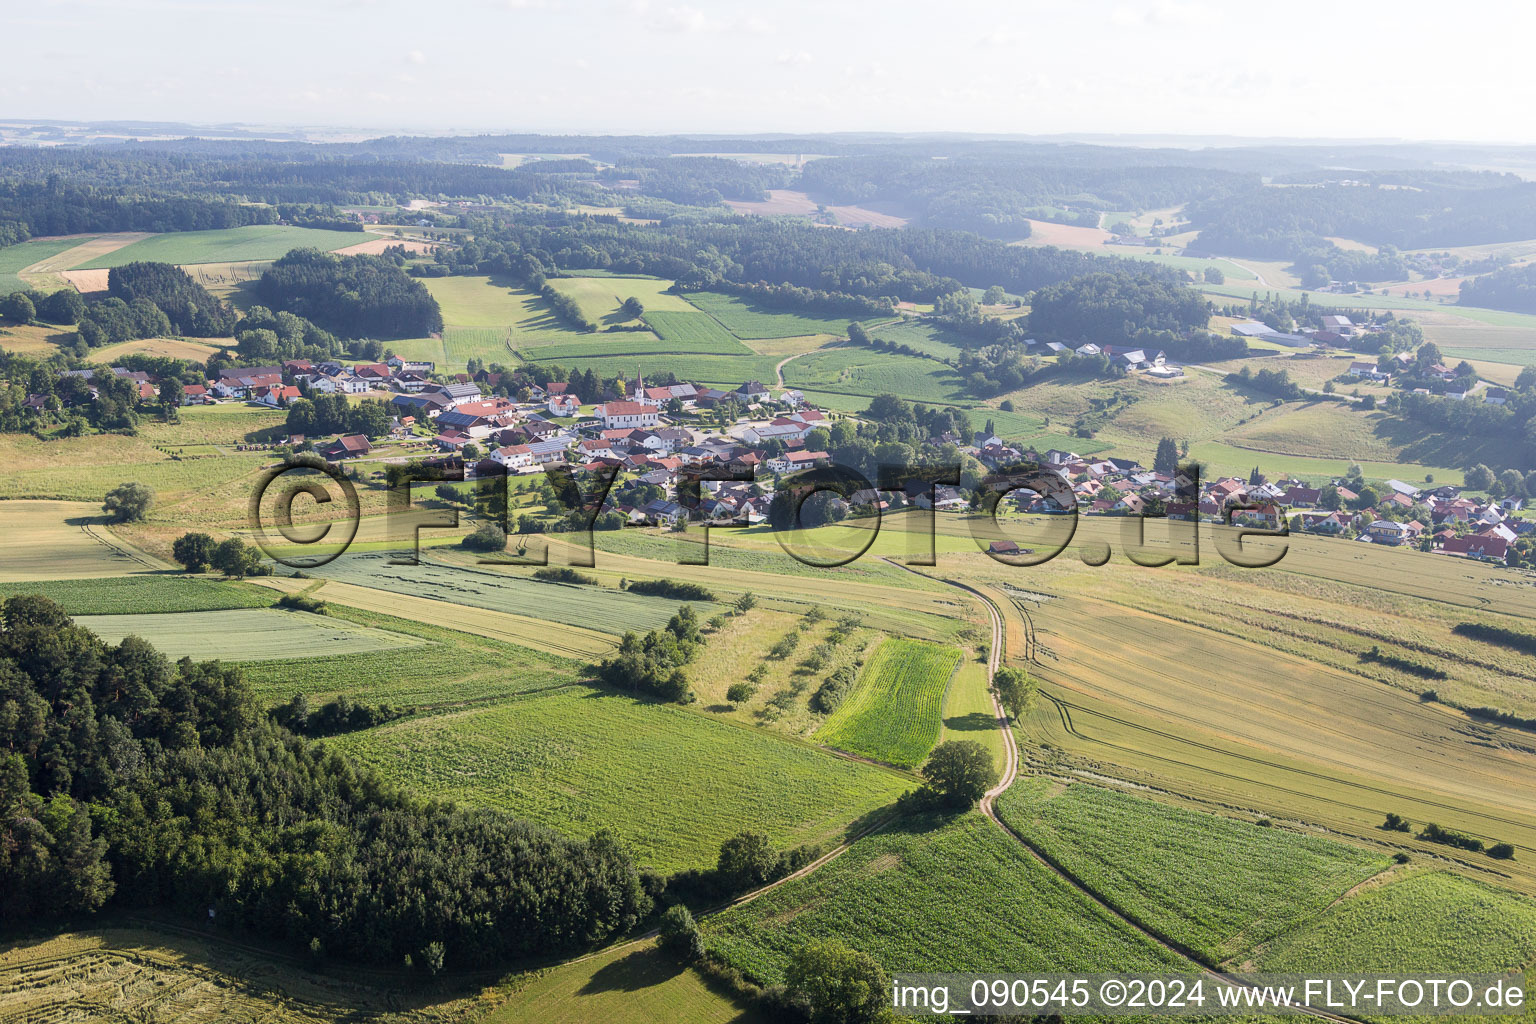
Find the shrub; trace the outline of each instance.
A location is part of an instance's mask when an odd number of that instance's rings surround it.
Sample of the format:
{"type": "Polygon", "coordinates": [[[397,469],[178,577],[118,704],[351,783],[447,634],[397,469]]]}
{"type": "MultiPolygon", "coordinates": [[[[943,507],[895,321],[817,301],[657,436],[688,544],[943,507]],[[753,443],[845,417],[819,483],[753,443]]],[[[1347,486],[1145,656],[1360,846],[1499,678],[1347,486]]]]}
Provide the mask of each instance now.
{"type": "Polygon", "coordinates": [[[687,962],[699,959],[704,951],[702,937],[696,922],[686,907],[679,903],[670,907],[662,914],[659,924],[659,945],[661,949],[687,962]]]}
{"type": "Polygon", "coordinates": [[[644,595],[665,597],[677,600],[712,601],[716,599],[714,593],[701,585],[665,579],[631,582],[628,589],[632,592],[644,595]]]}
{"type": "Polygon", "coordinates": [[[210,562],[215,543],[212,537],[205,533],[192,532],[183,535],[173,542],[172,549],[173,558],[188,572],[202,572],[210,562]]]}
{"type": "Polygon", "coordinates": [[[461,541],[461,546],[469,550],[481,552],[494,552],[504,550],[506,545],[506,534],[500,527],[492,523],[486,522],[480,524],[473,532],[465,536],[461,541]]]}
{"type": "Polygon", "coordinates": [[[733,684],[728,688],[726,696],[728,702],[735,704],[743,703],[751,698],[755,691],[755,687],[746,682],[738,682],[733,684]]]}
{"type": "Polygon", "coordinates": [[[106,493],[102,508],[113,522],[135,522],[143,520],[153,501],[153,491],[142,483],[126,482],[106,493]]]}
{"type": "Polygon", "coordinates": [[[323,615],[328,614],[327,603],[323,600],[310,597],[304,594],[285,594],[276,601],[276,606],[289,609],[323,615]]]}
{"type": "Polygon", "coordinates": [[[594,577],[579,572],[569,567],[539,568],[532,573],[533,578],[545,581],[578,585],[598,586],[601,582],[594,577]]]}
{"type": "Polygon", "coordinates": [[[1514,847],[1510,844],[1501,842],[1493,845],[1488,848],[1487,852],[1490,857],[1497,859],[1513,859],[1515,852],[1514,847]]]}

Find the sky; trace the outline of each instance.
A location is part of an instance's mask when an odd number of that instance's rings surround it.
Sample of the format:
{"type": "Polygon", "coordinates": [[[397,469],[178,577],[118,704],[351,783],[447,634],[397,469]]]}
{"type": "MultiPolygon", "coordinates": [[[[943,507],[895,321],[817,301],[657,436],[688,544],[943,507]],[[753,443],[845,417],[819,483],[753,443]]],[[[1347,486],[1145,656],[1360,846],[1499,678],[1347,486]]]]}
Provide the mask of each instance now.
{"type": "Polygon", "coordinates": [[[136,120],[354,127],[380,131],[520,131],[635,134],[859,131],[1230,135],[1248,137],[1387,138],[1536,143],[1536,76],[1526,74],[1536,3],[1340,0],[1255,4],[1226,0],[925,0],[778,0],[754,3],[653,0],[302,0],[0,0],[10,44],[0,65],[0,119],[136,120]]]}

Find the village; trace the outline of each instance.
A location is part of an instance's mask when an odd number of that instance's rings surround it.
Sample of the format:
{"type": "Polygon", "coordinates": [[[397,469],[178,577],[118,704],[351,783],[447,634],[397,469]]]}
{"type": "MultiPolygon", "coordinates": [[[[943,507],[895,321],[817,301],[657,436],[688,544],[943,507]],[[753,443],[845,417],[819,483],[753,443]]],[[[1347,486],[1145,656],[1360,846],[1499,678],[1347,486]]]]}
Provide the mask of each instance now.
{"type": "MultiPolygon", "coordinates": [[[[640,370],[622,396],[585,407],[566,381],[537,382],[486,369],[436,376],[434,364],[391,357],[382,362],[348,365],[297,359],[270,366],[220,368],[204,385],[183,384],[182,406],[235,402],[281,410],[300,398],[335,395],[377,400],[387,411],[378,434],[355,432],[317,438],[289,432],[281,448],[315,452],[332,463],[423,461],[463,469],[466,478],[537,474],[556,464],[578,472],[611,470],[648,487],[621,493],[650,495],[637,505],[610,497],[608,506],[631,525],[677,527],[687,519],[721,525],[756,525],[766,521],[775,483],[786,476],[828,464],[827,429],[841,417],[809,406],[800,392],[749,381],[731,390],[680,382],[648,387],[640,370]],[[682,504],[677,482],[686,475],[704,478],[697,506],[682,504]]],[[[1257,529],[1296,531],[1502,563],[1519,561],[1515,542],[1536,530],[1536,524],[1519,517],[1521,498],[1482,499],[1456,485],[1422,486],[1391,479],[1381,493],[1357,478],[1320,481],[1255,474],[1196,482],[1180,473],[1149,470],[1133,459],[1018,447],[993,434],[978,432],[969,438],[950,433],[932,440],[1003,475],[1029,464],[1041,465],[1070,483],[1070,499],[1063,489],[1017,489],[1007,499],[1020,513],[1059,514],[1074,506],[1087,515],[1201,518],[1257,529]]],[[[956,513],[976,510],[981,494],[914,481],[905,491],[857,490],[831,502],[832,520],[912,506],[956,513]]],[[[155,401],[157,383],[149,374],[117,367],[111,373],[134,380],[142,403],[155,401]]],[[[1139,351],[1113,354],[1146,371],[1164,363],[1139,351]]],[[[69,371],[89,379],[95,370],[69,371]]]]}

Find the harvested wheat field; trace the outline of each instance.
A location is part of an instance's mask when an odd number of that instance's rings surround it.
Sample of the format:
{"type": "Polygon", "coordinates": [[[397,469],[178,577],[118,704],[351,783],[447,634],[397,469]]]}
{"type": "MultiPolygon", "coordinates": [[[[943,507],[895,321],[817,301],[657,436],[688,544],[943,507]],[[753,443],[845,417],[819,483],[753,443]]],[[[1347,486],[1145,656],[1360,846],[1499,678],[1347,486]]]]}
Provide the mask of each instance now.
{"type": "Polygon", "coordinates": [[[385,237],[372,237],[368,240],[336,250],[337,255],[378,255],[392,247],[403,247],[412,254],[425,255],[435,252],[436,246],[426,242],[385,237]]]}

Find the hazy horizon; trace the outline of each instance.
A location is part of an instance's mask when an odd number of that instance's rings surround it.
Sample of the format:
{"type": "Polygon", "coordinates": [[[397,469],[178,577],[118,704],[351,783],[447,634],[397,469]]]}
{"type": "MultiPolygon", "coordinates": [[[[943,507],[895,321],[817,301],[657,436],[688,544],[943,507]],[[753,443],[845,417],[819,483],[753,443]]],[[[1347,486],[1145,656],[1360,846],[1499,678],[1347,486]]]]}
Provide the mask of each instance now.
{"type": "Polygon", "coordinates": [[[1258,30],[1230,5],[1199,0],[1159,0],[1144,4],[1091,0],[1068,9],[958,1],[937,12],[928,5],[895,4],[873,12],[790,0],[769,11],[737,1],[693,5],[641,0],[482,0],[424,9],[395,0],[330,0],[257,4],[244,0],[51,0],[8,19],[21,40],[0,71],[0,111],[12,119],[354,127],[363,131],[582,134],[811,134],[861,132],[1220,137],[1264,140],[1536,142],[1536,129],[1507,114],[1536,98],[1536,84],[1510,73],[1490,83],[1489,68],[1517,68],[1536,10],[1504,3],[1457,10],[1457,23],[1447,28],[1443,5],[1299,1],[1258,30]]]}

